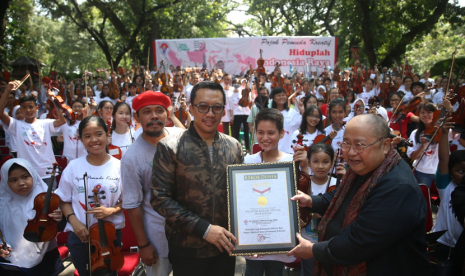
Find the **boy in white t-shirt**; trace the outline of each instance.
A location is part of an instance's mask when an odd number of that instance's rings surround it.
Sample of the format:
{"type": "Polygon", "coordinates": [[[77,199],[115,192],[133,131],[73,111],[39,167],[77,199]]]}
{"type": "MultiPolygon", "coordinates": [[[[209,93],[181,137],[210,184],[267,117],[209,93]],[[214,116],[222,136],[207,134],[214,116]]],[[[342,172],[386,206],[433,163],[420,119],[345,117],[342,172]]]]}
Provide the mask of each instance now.
{"type": "MultiPolygon", "coordinates": [[[[47,168],[51,166],[56,160],[53,151],[51,138],[51,134],[60,131],[60,126],[66,123],[66,119],[63,116],[62,112],[58,112],[58,120],[48,119],[42,120],[36,118],[38,107],[35,97],[31,96],[27,96],[20,99],[21,111],[24,117],[24,121],[20,121],[13,118],[4,112],[9,93],[19,84],[19,81],[14,81],[9,83],[0,100],[0,118],[7,132],[11,134],[13,138],[17,140],[17,154],[18,158],[23,158],[29,161],[42,179],[47,179],[51,177],[47,172],[47,168]]],[[[49,89],[46,96],[50,97],[55,96],[49,89]]]]}

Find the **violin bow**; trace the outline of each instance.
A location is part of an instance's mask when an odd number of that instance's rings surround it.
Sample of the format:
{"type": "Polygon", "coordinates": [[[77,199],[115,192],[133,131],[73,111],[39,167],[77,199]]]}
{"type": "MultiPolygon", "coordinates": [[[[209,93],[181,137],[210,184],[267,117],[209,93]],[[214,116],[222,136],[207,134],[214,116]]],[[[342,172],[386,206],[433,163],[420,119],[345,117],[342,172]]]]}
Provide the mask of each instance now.
{"type": "Polygon", "coordinates": [[[332,176],[331,175],[335,168],[336,163],[337,163],[336,161],[339,156],[340,152],[340,147],[338,147],[337,151],[334,157],[333,163],[331,167],[331,170],[329,171],[328,180],[326,184],[326,187],[325,192],[327,192],[331,181],[332,176]]]}
{"type": "MultiPolygon", "coordinates": [[[[88,253],[87,251],[88,257],[88,261],[86,265],[86,270],[88,271],[89,275],[90,276],[92,276],[91,261],[91,252],[90,233],[90,223],[89,216],[90,215],[86,214],[86,229],[87,229],[89,233],[88,242],[88,253]]],[[[83,176],[84,185],[85,205],[85,210],[87,213],[88,209],[88,192],[87,194],[88,188],[88,175],[86,171],[83,176]]]]}

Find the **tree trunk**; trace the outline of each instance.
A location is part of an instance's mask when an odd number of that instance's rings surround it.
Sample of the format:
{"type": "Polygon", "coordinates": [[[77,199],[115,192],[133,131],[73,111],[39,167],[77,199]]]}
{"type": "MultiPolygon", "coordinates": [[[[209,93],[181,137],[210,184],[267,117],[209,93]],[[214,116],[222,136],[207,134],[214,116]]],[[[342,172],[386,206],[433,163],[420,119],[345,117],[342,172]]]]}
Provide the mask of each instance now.
{"type": "MultiPolygon", "coordinates": [[[[5,39],[4,39],[7,22],[6,19],[6,13],[9,7],[11,0],[2,0],[4,1],[0,1],[0,47],[1,47],[5,48],[5,39]]],[[[3,67],[7,61],[6,58],[6,50],[0,50],[0,66],[3,67]]]]}
{"type": "Polygon", "coordinates": [[[376,53],[373,44],[371,26],[371,21],[370,12],[371,8],[370,4],[370,0],[366,1],[366,0],[365,1],[361,1],[362,15],[361,27],[362,31],[362,38],[364,43],[365,49],[366,54],[367,54],[370,65],[372,69],[376,63],[376,53]]]}

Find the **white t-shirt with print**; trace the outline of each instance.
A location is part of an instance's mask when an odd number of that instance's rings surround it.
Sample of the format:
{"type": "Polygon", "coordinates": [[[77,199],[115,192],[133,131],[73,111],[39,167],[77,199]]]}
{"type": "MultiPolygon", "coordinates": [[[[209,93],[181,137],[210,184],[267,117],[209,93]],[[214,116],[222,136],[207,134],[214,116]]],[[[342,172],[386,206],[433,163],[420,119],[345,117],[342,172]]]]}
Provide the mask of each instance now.
{"type": "Polygon", "coordinates": [[[126,132],[127,133],[121,134],[119,134],[114,131],[112,133],[112,145],[118,146],[121,150],[122,151],[122,155],[123,157],[128,148],[132,145],[133,141],[131,134],[135,133],[134,129],[131,129],[126,132]]]}
{"type": "MultiPolygon", "coordinates": [[[[87,156],[83,156],[70,162],[63,172],[61,178],[58,188],[55,192],[62,201],[73,204],[73,210],[77,218],[81,223],[86,224],[85,205],[86,198],[84,186],[84,174],[87,173],[88,177],[88,183],[87,192],[90,197],[94,188],[99,188],[100,193],[100,202],[102,206],[109,207],[115,206],[122,199],[122,187],[120,165],[120,160],[112,157],[104,164],[100,166],[91,165],[87,160],[87,156]]],[[[114,223],[116,229],[122,229],[125,225],[125,221],[123,212],[119,212],[103,220],[114,223]]],[[[93,198],[88,198],[89,209],[95,206],[95,202],[93,198]]],[[[71,224],[67,223],[64,232],[73,231],[71,224]]],[[[90,226],[99,221],[90,215],[90,226]]]]}
{"type": "MultiPolygon", "coordinates": [[[[337,131],[337,135],[332,139],[332,141],[331,145],[335,151],[336,151],[338,147],[339,147],[343,140],[344,130],[345,132],[345,126],[343,126],[337,131]]],[[[325,127],[325,132],[328,136],[334,129],[333,128],[333,125],[331,125],[326,128],[325,127]]]]}
{"type": "MultiPolygon", "coordinates": [[[[311,222],[305,227],[301,228],[302,237],[313,242],[318,242],[317,228],[318,224],[321,219],[319,218],[313,218],[311,222]]],[[[315,195],[324,194],[326,191],[326,183],[322,185],[317,184],[312,181],[311,182],[311,190],[312,194],[310,195],[315,195]]],[[[337,178],[331,177],[329,187],[335,186],[337,182],[337,178]]]]}
{"type": "MultiPolygon", "coordinates": [[[[308,147],[309,147],[312,145],[314,140],[316,136],[320,135],[324,135],[325,134],[317,130],[312,134],[307,133],[303,134],[303,140],[304,140],[303,144],[308,147]]],[[[297,141],[297,136],[300,132],[300,130],[298,128],[292,135],[290,141],[289,148],[293,149],[290,147],[297,144],[292,142],[294,141],[297,141]]],[[[310,176],[312,173],[312,171],[310,167],[308,167],[310,176]]]]}
{"type": "Polygon", "coordinates": [[[452,210],[451,199],[451,194],[457,186],[452,179],[445,189],[438,189],[438,191],[441,201],[438,212],[437,218],[431,232],[435,232],[445,230],[447,230],[437,241],[447,246],[451,247],[455,247],[457,241],[464,229],[462,225],[458,222],[452,210]]]}
{"type": "Polygon", "coordinates": [[[85,147],[80,139],[78,139],[78,128],[81,121],[77,120],[73,125],[63,124],[61,127],[64,142],[63,151],[63,156],[67,157],[69,161],[73,160],[80,157],[87,155],[87,151],[85,147]]]}
{"type": "MultiPolygon", "coordinates": [[[[232,93],[229,99],[230,99],[230,108],[233,110],[233,114],[236,115],[249,115],[250,113],[250,109],[248,106],[244,107],[240,106],[239,103],[240,99],[242,98],[242,94],[239,92],[235,93],[232,93]]],[[[250,98],[250,93],[249,96],[250,98]]]]}
{"type": "MultiPolygon", "coordinates": [[[[285,254],[277,254],[275,255],[264,255],[263,257],[257,258],[252,257],[252,258],[247,257],[248,260],[258,260],[256,261],[265,260],[270,260],[279,261],[287,263],[293,262],[296,258],[292,256],[288,256],[285,254]]],[[[259,152],[255,154],[245,156],[244,160],[244,164],[249,164],[262,163],[262,159],[259,152]]],[[[285,153],[284,152],[282,156],[278,162],[294,161],[293,160],[293,155],[285,153]]]]}
{"type": "MultiPolygon", "coordinates": [[[[439,143],[432,142],[429,146],[421,160],[420,163],[416,168],[417,171],[427,174],[433,174],[436,172],[439,160],[438,153],[439,143]]],[[[416,142],[415,137],[417,130],[413,130],[409,138],[409,140],[413,142],[413,147],[408,147],[407,152],[409,158],[413,152],[417,150],[421,147],[421,142],[419,143],[416,142]]],[[[448,135],[449,141],[454,139],[452,130],[448,135]]],[[[413,162],[413,166],[416,166],[418,162],[418,159],[413,162]]]]}
{"type": "Polygon", "coordinates": [[[37,119],[34,123],[30,124],[24,121],[20,121],[10,117],[10,123],[8,127],[7,132],[11,134],[11,139],[16,139],[17,145],[17,154],[18,158],[23,158],[29,161],[41,178],[50,178],[50,174],[47,174],[48,169],[56,160],[53,152],[53,148],[51,138],[51,134],[60,131],[61,127],[55,128],[54,125],[54,119],[37,119]]]}

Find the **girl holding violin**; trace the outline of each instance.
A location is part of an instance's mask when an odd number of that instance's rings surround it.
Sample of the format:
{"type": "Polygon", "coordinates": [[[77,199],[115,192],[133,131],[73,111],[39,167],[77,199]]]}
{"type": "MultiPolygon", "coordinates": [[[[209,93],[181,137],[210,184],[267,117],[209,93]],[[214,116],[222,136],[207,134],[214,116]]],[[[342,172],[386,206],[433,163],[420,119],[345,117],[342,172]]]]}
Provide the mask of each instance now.
{"type": "MultiPolygon", "coordinates": [[[[417,167],[414,173],[418,183],[426,184],[430,188],[434,178],[434,173],[436,170],[439,162],[438,155],[438,144],[433,140],[427,149],[429,139],[425,136],[425,132],[431,132],[429,131],[434,125],[433,118],[435,111],[438,110],[436,105],[432,103],[425,103],[420,106],[419,111],[419,119],[418,128],[411,133],[409,140],[413,142],[413,147],[409,147],[406,154],[414,161],[412,165],[417,167]],[[423,153],[424,152],[422,159],[418,162],[418,160],[423,153]]],[[[444,133],[441,135],[449,135],[449,142],[453,137],[452,130],[448,133],[444,133]]],[[[450,109],[450,103],[447,99],[444,103],[450,109]]]]}
{"type": "MultiPolygon", "coordinates": [[[[284,117],[276,108],[264,108],[256,115],[255,124],[256,139],[262,150],[256,154],[244,156],[244,164],[259,163],[278,162],[293,161],[293,155],[282,151],[279,148],[280,141],[284,136],[284,117]]],[[[261,276],[265,274],[266,276],[275,275],[281,275],[284,268],[284,263],[292,262],[296,259],[292,256],[286,256],[286,254],[278,254],[274,255],[266,255],[259,258],[250,256],[246,258],[246,270],[245,275],[252,276],[261,276]]],[[[274,91],[279,88],[275,88],[274,91]]]]}
{"type": "Polygon", "coordinates": [[[343,137],[345,128],[344,129],[343,122],[345,117],[346,109],[345,111],[346,106],[343,100],[339,99],[335,99],[330,102],[329,107],[329,118],[332,123],[331,125],[325,128],[325,133],[330,136],[332,140],[331,145],[333,149],[337,149],[342,142],[343,137]]]}
{"type": "Polygon", "coordinates": [[[305,110],[302,116],[302,120],[299,129],[294,131],[291,137],[291,142],[288,147],[290,147],[296,143],[292,141],[297,141],[297,135],[302,134],[306,145],[311,146],[316,136],[320,135],[324,135],[323,116],[321,110],[316,106],[310,106],[305,110]]]}
{"type": "Polygon", "coordinates": [[[63,156],[67,157],[69,161],[73,160],[82,156],[87,155],[87,152],[81,140],[78,139],[78,127],[83,118],[87,116],[88,114],[87,110],[88,106],[84,102],[80,100],[73,101],[72,108],[73,111],[76,115],[76,121],[72,124],[64,124],[61,128],[63,135],[63,143],[64,141],[63,150],[63,156]]]}
{"type": "MultiPolygon", "coordinates": [[[[407,132],[407,127],[410,122],[419,122],[419,117],[413,114],[412,111],[415,109],[410,110],[410,108],[407,113],[393,115],[393,113],[398,107],[401,103],[403,97],[403,93],[399,91],[392,94],[390,100],[390,104],[392,108],[392,111],[388,111],[388,118],[390,118],[389,127],[394,131],[398,131],[401,137],[407,140],[409,136],[407,132]],[[404,117],[396,123],[394,123],[400,116],[404,117]]],[[[401,139],[397,139],[396,142],[400,142],[401,139]]]]}
{"type": "MultiPolygon", "coordinates": [[[[80,275],[87,275],[86,267],[88,262],[87,258],[89,241],[94,244],[93,240],[98,235],[102,236],[103,233],[90,233],[86,225],[87,215],[90,223],[88,227],[102,220],[113,223],[116,233],[116,237],[112,244],[116,247],[121,247],[122,229],[125,225],[124,215],[122,211],[122,189],[120,165],[120,161],[108,154],[107,139],[108,128],[102,118],[94,116],[90,116],[83,119],[79,125],[79,138],[87,149],[88,154],[70,162],[62,174],[59,187],[55,192],[61,199],[60,206],[67,221],[65,229],[68,234],[68,248],[73,257],[73,262],[80,275]],[[84,206],[89,196],[93,197],[93,189],[98,189],[100,197],[100,207],[95,206],[95,200],[90,199],[89,206],[84,206]],[[84,178],[84,174],[88,174],[88,178],[84,178]]],[[[99,247],[93,249],[92,254],[99,251],[99,247]]],[[[109,275],[116,275],[115,272],[109,275]]]]}
{"type": "Polygon", "coordinates": [[[99,80],[101,79],[97,80],[97,84],[94,87],[94,93],[96,98],[99,98],[103,88],[104,82],[103,84],[103,80],[99,80]]]}
{"type": "Polygon", "coordinates": [[[122,102],[118,102],[114,107],[112,115],[113,119],[111,128],[112,130],[112,144],[119,147],[122,152],[123,157],[124,154],[134,141],[133,136],[134,130],[131,124],[131,110],[130,106],[126,103],[122,102]]]}
{"type": "Polygon", "coordinates": [[[346,109],[349,112],[354,109],[353,108],[355,103],[356,97],[355,92],[351,90],[347,91],[345,98],[346,105],[348,105],[346,109]]]}
{"type": "Polygon", "coordinates": [[[347,120],[349,120],[358,115],[360,115],[366,113],[366,109],[365,106],[366,106],[365,102],[361,99],[356,99],[354,103],[352,111],[349,114],[347,118],[347,120]]]}
{"type": "Polygon", "coordinates": [[[377,96],[379,93],[379,88],[375,85],[375,81],[373,79],[370,79],[366,80],[363,92],[357,95],[357,98],[361,99],[366,103],[368,103],[369,99],[374,96],[377,96]]]}
{"type": "Polygon", "coordinates": [[[272,90],[271,96],[272,102],[272,107],[280,111],[284,118],[284,136],[279,142],[279,150],[288,153],[292,153],[292,148],[289,147],[292,132],[293,134],[295,130],[297,130],[301,123],[302,117],[295,109],[289,108],[288,104],[288,100],[286,94],[286,92],[283,88],[279,87],[272,90]]]}
{"type": "MultiPolygon", "coordinates": [[[[299,161],[303,172],[310,174],[309,190],[305,192],[310,195],[315,195],[324,194],[335,189],[338,181],[336,177],[331,177],[329,173],[335,160],[335,153],[332,147],[325,143],[317,143],[310,146],[307,152],[302,150],[297,149],[294,157],[294,161],[299,161]]],[[[318,242],[317,228],[322,215],[313,212],[312,218],[310,223],[301,229],[302,237],[315,243],[318,242]]],[[[311,276],[313,269],[313,258],[309,259],[301,259],[302,269],[300,275],[305,276],[311,276]]],[[[343,176],[346,171],[343,163],[341,161],[336,168],[336,173],[343,176]]]]}
{"type": "MultiPolygon", "coordinates": [[[[52,275],[58,275],[64,268],[57,246],[56,239],[46,242],[40,242],[34,243],[27,240],[23,237],[24,230],[28,224],[28,220],[34,218],[29,215],[34,206],[34,200],[38,194],[47,192],[48,187],[31,165],[26,159],[16,158],[5,162],[1,169],[0,204],[0,226],[5,240],[8,244],[8,248],[5,250],[0,247],[0,262],[5,262],[14,264],[26,270],[31,276],[52,275]]],[[[62,212],[59,208],[48,214],[54,221],[58,222],[62,221],[62,212]]],[[[4,271],[0,267],[0,274],[5,275],[11,275],[4,271]]]]}

